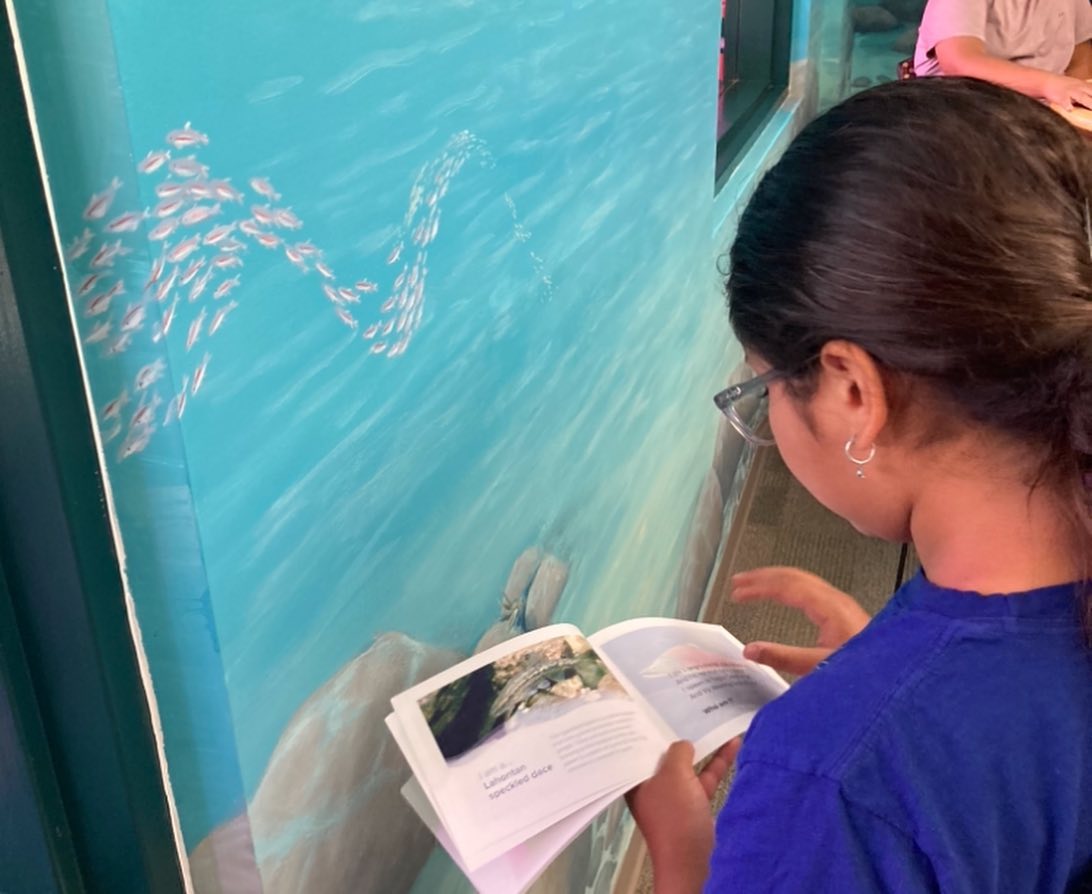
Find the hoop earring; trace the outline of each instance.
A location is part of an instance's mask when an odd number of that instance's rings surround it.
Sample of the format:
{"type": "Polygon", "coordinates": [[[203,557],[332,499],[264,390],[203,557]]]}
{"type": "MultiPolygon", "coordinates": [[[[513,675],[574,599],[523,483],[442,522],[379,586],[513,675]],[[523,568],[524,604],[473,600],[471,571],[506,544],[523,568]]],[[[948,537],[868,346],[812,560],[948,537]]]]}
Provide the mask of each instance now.
{"type": "Polygon", "coordinates": [[[851,450],[854,445],[854,438],[850,438],[846,443],[844,449],[845,455],[852,463],[856,465],[856,475],[858,479],[863,479],[865,475],[863,467],[874,459],[876,452],[876,447],[874,443],[870,448],[868,454],[865,458],[861,459],[856,458],[851,454],[851,450]]]}

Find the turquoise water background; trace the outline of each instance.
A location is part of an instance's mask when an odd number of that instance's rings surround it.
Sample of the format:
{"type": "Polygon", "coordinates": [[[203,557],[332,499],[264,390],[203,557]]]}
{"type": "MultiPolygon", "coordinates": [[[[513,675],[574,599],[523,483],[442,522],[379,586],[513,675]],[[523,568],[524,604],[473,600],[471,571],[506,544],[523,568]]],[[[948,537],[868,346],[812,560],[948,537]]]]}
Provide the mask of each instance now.
{"type": "MultiPolygon", "coordinates": [[[[279,735],[306,697],[386,630],[466,652],[496,618],[508,568],[526,546],[540,545],[570,563],[570,577],[555,618],[593,629],[624,617],[674,613],[676,578],[697,493],[711,458],[717,417],[710,398],[739,356],[722,307],[712,237],[718,3],[697,2],[435,0],[222,5],[205,0],[169,5],[76,0],[61,15],[42,3],[16,0],[62,243],[79,235],[87,198],[120,177],[115,210],[155,206],[154,179],[136,174],[136,162],[187,121],[210,138],[196,153],[214,174],[242,187],[253,176],[268,177],[339,276],[377,280],[381,293],[359,305],[360,329],[351,333],[331,312],[316,277],[253,245],[246,252],[235,309],[211,342],[207,377],[179,423],[161,428],[143,451],[122,461],[113,442],[106,456],[133,599],[152,673],[182,830],[191,847],[253,796],[279,735]],[[439,202],[443,219],[428,254],[421,326],[401,356],[374,355],[361,337],[400,267],[385,262],[400,240],[416,175],[450,157],[450,140],[469,131],[474,146],[439,202]]],[[[156,344],[145,338],[117,357],[88,346],[85,357],[92,399],[100,409],[151,358],[168,361],[166,384],[176,391],[196,360],[175,334],[156,344]]],[[[135,251],[119,265],[137,292],[158,250],[136,233],[135,251]]],[[[82,337],[92,321],[76,317],[82,337]]]]}

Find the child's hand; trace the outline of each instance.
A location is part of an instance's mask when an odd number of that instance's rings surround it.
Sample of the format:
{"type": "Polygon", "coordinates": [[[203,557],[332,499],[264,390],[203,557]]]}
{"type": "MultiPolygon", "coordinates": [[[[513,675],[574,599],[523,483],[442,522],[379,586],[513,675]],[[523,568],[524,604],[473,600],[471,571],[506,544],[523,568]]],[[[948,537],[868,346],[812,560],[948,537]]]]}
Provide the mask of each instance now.
{"type": "Polygon", "coordinates": [[[733,577],[731,599],[735,603],[770,600],[802,611],[817,628],[817,647],[804,648],[766,642],[752,642],[745,647],[744,655],[749,659],[768,665],[779,671],[799,675],[807,673],[866,626],[871,618],[852,597],[813,574],[792,567],[768,567],[740,573],[733,577]]]}
{"type": "Polygon", "coordinates": [[[1044,89],[1044,98],[1053,105],[1067,112],[1076,106],[1092,109],[1092,83],[1080,79],[1062,75],[1049,75],[1046,81],[1044,89]]]}
{"type": "Polygon", "coordinates": [[[648,847],[652,863],[655,894],[689,894],[700,891],[707,876],[714,838],[714,825],[710,805],[712,798],[738,753],[741,741],[738,737],[720,749],[700,773],[696,773],[693,766],[694,748],[689,742],[676,742],[667,751],[655,775],[628,793],[627,802],[648,847]]]}

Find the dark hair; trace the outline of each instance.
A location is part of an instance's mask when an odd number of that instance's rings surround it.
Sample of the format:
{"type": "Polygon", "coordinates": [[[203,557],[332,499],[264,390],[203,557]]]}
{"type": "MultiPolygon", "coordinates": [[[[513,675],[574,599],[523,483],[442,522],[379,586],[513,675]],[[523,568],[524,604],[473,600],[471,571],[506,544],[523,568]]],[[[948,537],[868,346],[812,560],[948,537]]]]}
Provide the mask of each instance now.
{"type": "MultiPolygon", "coordinates": [[[[1039,450],[1043,462],[1032,484],[1052,486],[1067,497],[1077,541],[1086,545],[1080,563],[1088,569],[1092,543],[1088,479],[1092,464],[1092,154],[1079,133],[1060,116],[1034,100],[990,84],[965,79],[932,78],[885,85],[856,95],[809,124],[762,181],[743,215],[732,251],[728,288],[731,323],[742,344],[785,373],[798,393],[808,389],[814,360],[825,342],[844,338],[864,348],[893,379],[924,383],[941,402],[972,420],[1039,450]]],[[[1086,600],[1086,628],[1092,633],[1092,600],[1086,600]]]]}

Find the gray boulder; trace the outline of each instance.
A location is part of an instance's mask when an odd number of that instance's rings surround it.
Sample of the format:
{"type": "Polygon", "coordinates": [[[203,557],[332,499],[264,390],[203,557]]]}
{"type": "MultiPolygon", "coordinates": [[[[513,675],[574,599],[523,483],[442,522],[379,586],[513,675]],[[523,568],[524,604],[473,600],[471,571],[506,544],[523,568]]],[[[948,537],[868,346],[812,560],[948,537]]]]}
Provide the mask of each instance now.
{"type": "Polygon", "coordinates": [[[910,27],[901,33],[892,44],[892,49],[897,52],[909,55],[914,53],[917,45],[919,30],[917,27],[910,27]]]}
{"type": "Polygon", "coordinates": [[[873,6],[858,6],[853,11],[854,30],[860,33],[870,33],[894,30],[899,24],[898,18],[883,6],[875,5],[873,6]]]}
{"type": "Polygon", "coordinates": [[[553,555],[547,555],[542,561],[531,584],[528,594],[524,614],[524,628],[529,631],[540,628],[550,623],[568,579],[569,565],[553,555]]]}
{"type": "Polygon", "coordinates": [[[879,0],[879,4],[888,11],[900,22],[918,25],[921,21],[927,0],[879,0]]]}
{"type": "Polygon", "coordinates": [[[501,618],[505,620],[512,619],[518,624],[522,624],[522,604],[529,587],[542,561],[543,551],[535,546],[525,550],[517,559],[512,567],[502,595],[501,618]]]}
{"type": "MultiPolygon", "coordinates": [[[[457,662],[463,656],[415,641],[395,632],[378,637],[369,649],[343,667],[307,699],[284,729],[248,811],[264,894],[297,894],[311,891],[326,894],[357,894],[362,891],[408,891],[434,845],[433,838],[399,794],[410,773],[384,722],[391,696],[457,662]]],[[[198,894],[221,894],[206,880],[194,881],[198,894]]]]}
{"type": "Polygon", "coordinates": [[[483,635],[473,650],[473,654],[477,654],[501,643],[523,632],[513,619],[502,619],[492,625],[483,635]]]}

